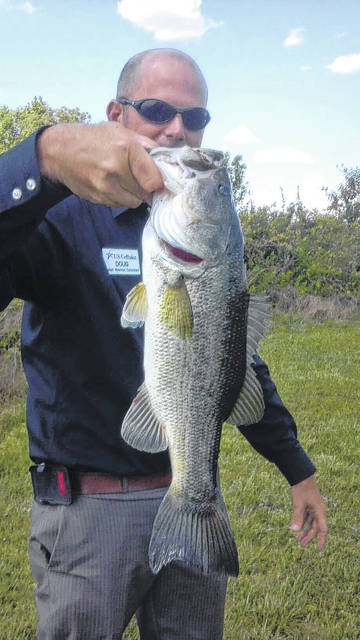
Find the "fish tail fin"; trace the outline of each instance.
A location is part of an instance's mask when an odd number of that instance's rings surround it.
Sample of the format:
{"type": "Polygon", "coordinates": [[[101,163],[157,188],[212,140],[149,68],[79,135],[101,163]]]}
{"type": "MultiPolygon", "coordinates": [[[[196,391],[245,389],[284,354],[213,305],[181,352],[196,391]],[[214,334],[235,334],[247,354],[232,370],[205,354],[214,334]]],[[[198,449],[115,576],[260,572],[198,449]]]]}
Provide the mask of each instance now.
{"type": "Polygon", "coordinates": [[[216,574],[237,576],[239,571],[237,550],[224,505],[219,498],[205,506],[189,503],[184,500],[173,495],[170,488],[165,496],[155,519],[149,549],[150,568],[156,575],[162,568],[173,561],[181,561],[198,568],[205,574],[216,574]]]}

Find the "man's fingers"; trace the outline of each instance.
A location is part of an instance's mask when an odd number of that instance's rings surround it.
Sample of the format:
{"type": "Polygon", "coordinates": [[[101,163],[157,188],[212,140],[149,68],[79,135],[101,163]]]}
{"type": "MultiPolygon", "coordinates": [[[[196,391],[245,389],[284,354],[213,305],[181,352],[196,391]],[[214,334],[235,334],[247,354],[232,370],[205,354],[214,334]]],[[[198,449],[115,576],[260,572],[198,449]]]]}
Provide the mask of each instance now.
{"type": "Polygon", "coordinates": [[[303,508],[298,508],[294,507],[293,517],[291,525],[291,529],[294,531],[300,531],[304,525],[307,518],[307,511],[304,511],[303,508]]]}
{"type": "Polygon", "coordinates": [[[311,523],[305,523],[303,530],[297,537],[299,544],[304,547],[306,546],[317,536],[318,540],[317,545],[317,549],[320,551],[324,546],[326,540],[327,534],[327,528],[326,523],[319,524],[319,523],[316,519],[311,523]]]}
{"type": "Polygon", "coordinates": [[[316,536],[318,540],[317,545],[317,549],[320,550],[324,547],[327,535],[327,523],[325,509],[319,509],[317,512],[313,513],[307,510],[303,513],[295,515],[290,528],[294,531],[301,531],[297,536],[298,543],[303,547],[307,546],[316,536]]]}
{"type": "Polygon", "coordinates": [[[291,530],[300,532],[297,538],[300,545],[305,546],[316,537],[318,538],[317,547],[320,551],[324,546],[327,534],[327,525],[326,508],[320,494],[314,478],[311,476],[299,483],[292,486],[293,517],[291,525],[291,530]]]}
{"type": "Polygon", "coordinates": [[[301,532],[297,537],[298,542],[301,546],[305,546],[316,536],[317,532],[317,526],[313,523],[306,521],[302,531],[301,532]]]}
{"type": "Polygon", "coordinates": [[[75,194],[92,202],[105,204],[109,206],[125,206],[135,209],[144,199],[151,202],[151,193],[163,186],[161,174],[146,150],[157,145],[152,140],[127,129],[117,122],[108,122],[95,125],[88,125],[81,123],[63,124],[48,128],[40,134],[37,147],[41,173],[56,182],[61,182],[70,188],[75,194]]]}
{"type": "Polygon", "coordinates": [[[163,188],[163,180],[159,170],[149,155],[147,151],[138,144],[131,144],[129,150],[129,166],[133,177],[143,190],[143,196],[148,195],[157,190],[163,188]]]}
{"type": "Polygon", "coordinates": [[[320,550],[324,547],[326,541],[328,530],[326,524],[325,527],[319,529],[318,538],[317,549],[320,550]]]}

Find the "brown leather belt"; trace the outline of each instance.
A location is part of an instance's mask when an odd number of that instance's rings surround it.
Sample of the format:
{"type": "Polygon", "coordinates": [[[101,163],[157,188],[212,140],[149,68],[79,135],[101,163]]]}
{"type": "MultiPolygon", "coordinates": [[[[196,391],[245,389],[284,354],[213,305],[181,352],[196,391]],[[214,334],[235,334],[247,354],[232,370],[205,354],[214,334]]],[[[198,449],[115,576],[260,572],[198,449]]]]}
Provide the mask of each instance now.
{"type": "Polygon", "coordinates": [[[116,477],[108,474],[93,472],[72,472],[71,477],[71,483],[74,492],[80,494],[103,494],[138,491],[165,487],[169,485],[172,477],[171,473],[141,476],[116,477]]]}

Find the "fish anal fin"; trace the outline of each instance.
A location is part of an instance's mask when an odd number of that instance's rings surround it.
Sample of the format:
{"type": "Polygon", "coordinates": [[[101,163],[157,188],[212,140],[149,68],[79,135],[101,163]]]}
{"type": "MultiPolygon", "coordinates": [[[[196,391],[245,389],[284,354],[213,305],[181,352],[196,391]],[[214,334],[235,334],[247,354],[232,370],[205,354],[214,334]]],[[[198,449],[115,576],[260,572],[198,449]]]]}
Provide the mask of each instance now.
{"type": "Polygon", "coordinates": [[[172,333],[183,339],[191,337],[193,330],[193,317],[191,303],[185,284],[183,282],[177,286],[168,285],[165,287],[160,310],[160,318],[165,327],[172,333]]]}
{"type": "Polygon", "coordinates": [[[121,434],[124,440],[131,446],[139,450],[154,453],[168,449],[168,439],[165,429],[155,415],[152,408],[150,398],[145,383],[143,383],[138,392],[124,418],[121,429],[121,434]]]}
{"type": "Polygon", "coordinates": [[[121,323],[122,327],[137,327],[142,326],[145,320],[147,312],[147,298],[146,289],[144,283],[140,282],[131,289],[126,298],[121,317],[121,323]]]}

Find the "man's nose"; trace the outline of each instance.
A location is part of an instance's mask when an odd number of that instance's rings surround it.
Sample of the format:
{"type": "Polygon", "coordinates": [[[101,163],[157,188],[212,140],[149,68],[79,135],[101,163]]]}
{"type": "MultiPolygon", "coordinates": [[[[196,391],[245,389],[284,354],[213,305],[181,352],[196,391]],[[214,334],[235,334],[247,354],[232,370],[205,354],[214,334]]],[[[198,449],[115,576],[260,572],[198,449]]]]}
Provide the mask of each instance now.
{"type": "Polygon", "coordinates": [[[167,125],[164,132],[166,136],[181,140],[185,139],[184,125],[182,119],[181,114],[177,114],[167,125]]]}

